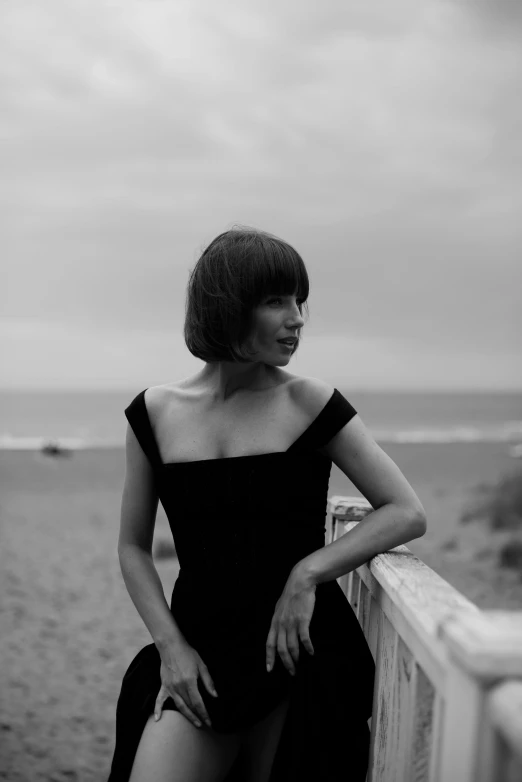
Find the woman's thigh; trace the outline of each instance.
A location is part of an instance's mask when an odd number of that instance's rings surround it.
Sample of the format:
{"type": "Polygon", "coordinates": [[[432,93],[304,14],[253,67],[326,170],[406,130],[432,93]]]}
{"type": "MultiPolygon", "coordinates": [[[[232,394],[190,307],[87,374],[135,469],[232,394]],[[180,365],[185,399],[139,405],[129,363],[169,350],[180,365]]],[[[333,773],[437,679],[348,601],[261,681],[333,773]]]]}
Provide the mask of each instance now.
{"type": "Polygon", "coordinates": [[[290,699],[285,699],[264,719],[248,730],[241,734],[242,742],[242,753],[245,759],[246,767],[245,782],[268,782],[271,770],[287,714],[290,699]]]}
{"type": "Polygon", "coordinates": [[[219,734],[208,728],[197,728],[183,715],[179,711],[167,710],[162,712],[160,720],[156,723],[152,714],[146,724],[137,751],[129,782],[221,782],[229,771],[240,748],[240,734],[219,734]]]}

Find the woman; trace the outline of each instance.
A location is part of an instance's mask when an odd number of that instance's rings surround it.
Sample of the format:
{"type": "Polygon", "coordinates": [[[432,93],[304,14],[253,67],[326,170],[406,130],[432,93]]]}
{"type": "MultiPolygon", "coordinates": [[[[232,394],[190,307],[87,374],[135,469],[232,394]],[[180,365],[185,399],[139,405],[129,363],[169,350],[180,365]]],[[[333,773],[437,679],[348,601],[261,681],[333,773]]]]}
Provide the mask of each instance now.
{"type": "Polygon", "coordinates": [[[261,231],[234,228],[216,237],[202,254],[189,278],[184,335],[189,351],[206,363],[194,376],[140,392],[125,411],[129,422],[126,446],[127,463],[118,551],[123,576],[131,597],[154,641],[135,656],[124,677],[117,707],[116,744],[109,782],[268,782],[313,780],[364,782],[367,768],[374,671],[373,659],[358,622],[336,579],[381,552],[425,534],[425,513],[416,494],[393,461],[377,445],[352,406],[338,390],[322,380],[290,374],[285,368],[298,347],[310,284],[302,258],[288,243],[261,231]],[[374,511],[343,538],[325,547],[324,525],[329,476],[334,461],[372,505],[374,511]],[[173,534],[181,568],[168,606],[152,558],[151,550],[158,499],[163,503],[173,534]]]}

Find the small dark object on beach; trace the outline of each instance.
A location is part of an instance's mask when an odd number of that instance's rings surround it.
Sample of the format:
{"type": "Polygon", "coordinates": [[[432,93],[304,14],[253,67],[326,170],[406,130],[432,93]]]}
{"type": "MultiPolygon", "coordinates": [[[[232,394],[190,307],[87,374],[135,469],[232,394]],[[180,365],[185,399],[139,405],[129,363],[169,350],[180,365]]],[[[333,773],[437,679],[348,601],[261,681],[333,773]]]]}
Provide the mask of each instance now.
{"type": "Polygon", "coordinates": [[[155,559],[164,559],[173,558],[177,557],[176,551],[174,545],[171,541],[164,539],[159,539],[155,545],[153,555],[155,559]]]}
{"type": "Polygon", "coordinates": [[[518,570],[522,574],[522,540],[510,540],[502,546],[499,552],[499,563],[501,567],[503,567],[518,570]]]}
{"type": "Polygon", "coordinates": [[[71,454],[70,450],[63,447],[56,441],[51,440],[44,443],[41,448],[41,452],[46,455],[51,456],[70,456],[71,454]]]}

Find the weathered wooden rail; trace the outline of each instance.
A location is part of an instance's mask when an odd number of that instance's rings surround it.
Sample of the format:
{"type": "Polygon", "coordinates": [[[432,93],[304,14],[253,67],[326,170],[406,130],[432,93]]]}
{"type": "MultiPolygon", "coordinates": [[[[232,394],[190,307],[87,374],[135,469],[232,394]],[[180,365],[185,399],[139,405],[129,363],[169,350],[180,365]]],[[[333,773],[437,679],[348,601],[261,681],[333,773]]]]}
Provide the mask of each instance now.
{"type": "MultiPolygon", "coordinates": [[[[482,611],[420,560],[405,546],[399,546],[378,556],[338,580],[360,622],[376,663],[376,673],[371,730],[371,742],[367,782],[522,782],[522,612],[482,611]]],[[[333,542],[362,520],[373,508],[362,498],[333,496],[329,498],[326,543],[333,542]]]]}

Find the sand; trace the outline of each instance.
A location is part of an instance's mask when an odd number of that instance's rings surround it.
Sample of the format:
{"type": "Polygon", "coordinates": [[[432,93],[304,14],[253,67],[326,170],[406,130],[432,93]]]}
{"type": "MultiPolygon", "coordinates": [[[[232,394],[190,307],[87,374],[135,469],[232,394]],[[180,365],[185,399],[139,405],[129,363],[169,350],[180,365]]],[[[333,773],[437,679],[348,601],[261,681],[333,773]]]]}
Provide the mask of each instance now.
{"type": "MultiPolygon", "coordinates": [[[[115,707],[123,673],[139,648],[152,641],[129,597],[120,573],[116,550],[124,461],[122,450],[79,452],[68,458],[51,458],[28,452],[0,452],[1,497],[0,504],[1,563],[0,646],[2,661],[0,668],[0,778],[13,782],[64,781],[105,782],[114,746],[115,707]]],[[[510,464],[502,450],[476,453],[452,451],[448,457],[419,445],[387,449],[415,487],[428,512],[429,533],[409,547],[481,608],[522,608],[522,583],[519,572],[498,569],[494,563],[499,543],[483,525],[458,526],[458,517],[472,496],[473,486],[489,478],[493,480],[510,464]],[[453,458],[460,467],[460,477],[450,463],[453,458]],[[454,536],[458,542],[451,549],[447,544],[454,536]]],[[[177,575],[177,559],[157,560],[157,567],[168,598],[177,575]]],[[[329,494],[354,494],[345,477],[334,468],[329,494]]],[[[155,541],[167,541],[170,535],[164,514],[159,510],[155,541]]]]}

